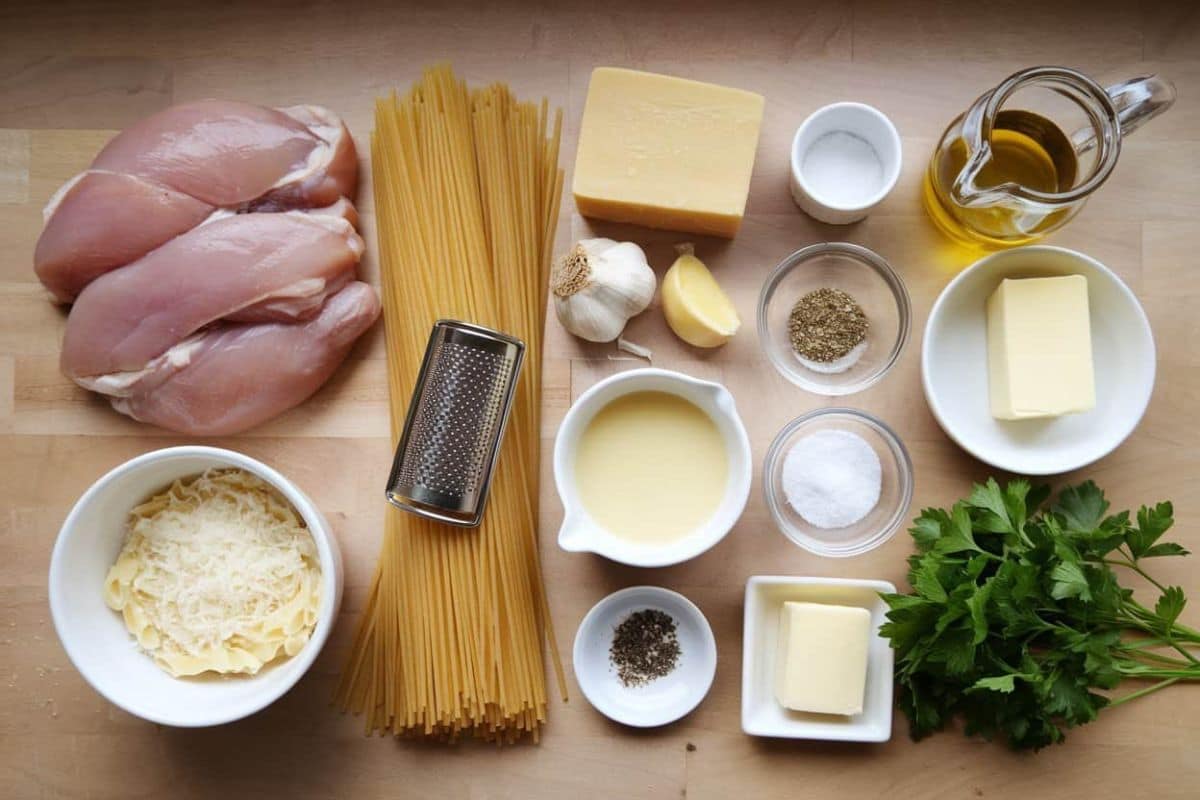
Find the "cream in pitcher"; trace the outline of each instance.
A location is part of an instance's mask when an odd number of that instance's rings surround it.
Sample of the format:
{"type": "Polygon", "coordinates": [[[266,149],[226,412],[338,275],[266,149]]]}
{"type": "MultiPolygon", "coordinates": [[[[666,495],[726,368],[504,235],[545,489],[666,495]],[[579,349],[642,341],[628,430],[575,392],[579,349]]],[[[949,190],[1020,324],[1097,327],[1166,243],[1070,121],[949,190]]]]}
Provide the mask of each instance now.
{"type": "Polygon", "coordinates": [[[1081,209],[1087,197],[1104,183],[1116,164],[1122,137],[1169,107],[1176,99],[1173,84],[1156,76],[1136,78],[1104,88],[1080,72],[1066,68],[1043,66],[1020,71],[983,95],[947,128],[934,152],[925,178],[924,197],[926,207],[935,224],[953,239],[997,248],[1028,243],[1062,226],[1081,209]]]}

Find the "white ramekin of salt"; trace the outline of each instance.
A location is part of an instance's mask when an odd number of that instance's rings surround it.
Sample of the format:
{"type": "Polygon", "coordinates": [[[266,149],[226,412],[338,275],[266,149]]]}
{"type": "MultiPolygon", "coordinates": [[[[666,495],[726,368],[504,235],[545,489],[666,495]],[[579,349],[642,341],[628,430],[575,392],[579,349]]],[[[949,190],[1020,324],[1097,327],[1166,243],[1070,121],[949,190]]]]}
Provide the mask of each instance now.
{"type": "Polygon", "coordinates": [[[819,221],[834,224],[847,224],[863,219],[884,199],[894,186],[899,176],[902,154],[899,134],[890,119],[872,106],[853,102],[841,102],[822,107],[808,117],[797,130],[792,143],[790,187],[793,198],[802,210],[819,221]]]}

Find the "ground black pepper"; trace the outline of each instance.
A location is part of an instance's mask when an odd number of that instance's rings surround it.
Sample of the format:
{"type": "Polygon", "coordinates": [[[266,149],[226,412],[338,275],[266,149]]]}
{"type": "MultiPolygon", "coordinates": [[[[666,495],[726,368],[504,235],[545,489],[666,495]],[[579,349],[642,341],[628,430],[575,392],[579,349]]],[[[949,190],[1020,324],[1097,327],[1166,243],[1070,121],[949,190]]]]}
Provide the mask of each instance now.
{"type": "Polygon", "coordinates": [[[677,636],[677,623],[668,613],[654,609],[644,609],[632,613],[616,626],[610,650],[610,661],[617,671],[618,676],[624,686],[640,686],[666,675],[673,671],[677,665],[681,652],[677,636]]]}
{"type": "Polygon", "coordinates": [[[866,338],[869,327],[869,322],[864,312],[851,295],[838,289],[820,288],[801,297],[792,309],[788,323],[789,336],[795,353],[811,361],[826,363],[832,362],[846,355],[866,338]]]}

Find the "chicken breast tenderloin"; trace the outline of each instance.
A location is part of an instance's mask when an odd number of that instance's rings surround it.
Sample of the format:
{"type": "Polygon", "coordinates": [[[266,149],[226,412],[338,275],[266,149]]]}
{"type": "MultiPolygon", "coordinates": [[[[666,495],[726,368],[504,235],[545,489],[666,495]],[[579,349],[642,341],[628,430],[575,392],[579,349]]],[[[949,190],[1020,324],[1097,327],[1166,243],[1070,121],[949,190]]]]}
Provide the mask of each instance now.
{"type": "Polygon", "coordinates": [[[131,175],[92,170],[82,173],[62,187],[47,207],[45,226],[35,248],[34,259],[35,273],[59,302],[71,303],[89,283],[103,274],[139,258],[164,243],[200,224],[215,211],[215,207],[193,197],[131,175]]]}
{"type": "Polygon", "coordinates": [[[74,379],[143,369],[149,362],[200,329],[219,320],[247,322],[297,320],[314,315],[329,296],[352,279],[364,244],[349,222],[337,216],[298,212],[236,215],[195,228],[135,262],[97,278],[80,294],[67,321],[61,357],[62,372],[74,379]]]}
{"type": "Polygon", "coordinates": [[[112,139],[87,170],[70,181],[51,198],[44,212],[45,226],[34,253],[35,272],[59,302],[72,302],[91,280],[141,256],[214,217],[248,211],[277,211],[326,206],[354,195],[357,182],[357,158],[353,140],[342,121],[329,110],[315,105],[273,109],[242,103],[210,100],[174,106],[138,122],[112,139]]]}
{"type": "Polygon", "coordinates": [[[207,100],[173,106],[139,121],[110,141],[91,164],[93,169],[137,175],[216,206],[228,208],[245,206],[281,190],[290,190],[297,185],[308,185],[318,196],[297,193],[297,202],[306,205],[327,205],[340,196],[353,196],[356,170],[347,170],[345,161],[354,159],[353,147],[343,125],[330,111],[302,105],[291,112],[232,101],[207,100]],[[335,176],[333,181],[313,180],[320,173],[335,176]]]}
{"type": "Polygon", "coordinates": [[[372,326],[380,312],[380,303],[373,288],[356,280],[328,299],[318,315],[304,323],[219,324],[186,344],[176,359],[166,356],[154,364],[141,379],[122,388],[119,395],[110,397],[113,408],[135,419],[192,435],[228,435],[253,427],[301,403],[315,392],[342,363],[357,338],[372,326]]]}

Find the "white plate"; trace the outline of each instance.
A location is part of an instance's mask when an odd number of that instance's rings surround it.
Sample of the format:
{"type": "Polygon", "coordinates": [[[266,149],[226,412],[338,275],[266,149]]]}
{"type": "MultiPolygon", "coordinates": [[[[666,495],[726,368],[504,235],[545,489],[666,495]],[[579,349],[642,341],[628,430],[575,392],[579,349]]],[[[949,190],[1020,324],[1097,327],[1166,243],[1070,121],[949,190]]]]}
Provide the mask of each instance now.
{"type": "Polygon", "coordinates": [[[895,593],[895,586],[885,581],[805,577],[752,576],[747,582],[744,609],[742,692],[742,727],[745,733],[758,736],[839,741],[884,742],[890,738],[892,724],[894,652],[877,630],[885,621],[886,605],[878,593],[895,593]],[[804,601],[866,608],[871,614],[871,624],[875,633],[869,644],[864,710],[861,714],[846,716],[807,713],[789,710],[779,704],[773,694],[779,617],[785,601],[804,601]]]}
{"type": "Polygon", "coordinates": [[[181,727],[200,727],[227,723],[255,713],[285,694],[312,665],[336,621],[343,588],[343,567],[337,541],[324,516],[296,485],[263,463],[234,451],[202,446],[185,446],[156,450],[127,461],[97,480],[79,499],[62,526],[52,553],[49,574],[49,601],[55,629],[72,663],[97,692],[125,711],[155,723],[181,727]],[[315,541],[322,571],[320,608],[312,637],[295,656],[271,663],[254,676],[216,676],[210,673],[190,678],[174,678],[138,649],[119,614],[106,606],[103,593],[104,580],[123,544],[130,509],[180,478],[198,474],[209,468],[238,467],[256,475],[278,489],[303,518],[315,541]]]}
{"type": "Polygon", "coordinates": [[[1155,346],[1148,321],[1135,295],[1112,271],[1088,256],[1063,248],[1039,245],[1012,249],[987,256],[963,271],[945,288],[930,311],[922,347],[922,374],[925,396],[933,414],[947,435],[972,455],[997,468],[1025,475],[1053,475],[1084,467],[1113,451],[1136,428],[1149,402],[1155,378],[1155,346]],[[989,407],[985,301],[1004,278],[1083,274],[1088,285],[1097,406],[1088,412],[1047,419],[1004,421],[993,418],[989,407]]]}
{"type": "Polygon", "coordinates": [[[618,591],[605,597],[590,610],[581,622],[574,641],[573,664],[577,680],[584,695],[597,710],[617,722],[636,727],[655,727],[678,720],[699,705],[711,687],[716,671],[716,643],[707,619],[695,605],[678,593],[654,586],[636,586],[618,591]],[[641,686],[627,687],[623,685],[610,661],[609,651],[615,629],[629,614],[644,609],[655,609],[665,612],[675,620],[681,653],[676,667],[671,673],[641,686]]]}

